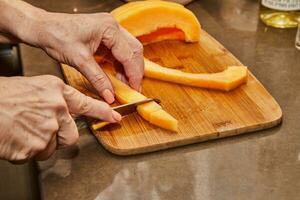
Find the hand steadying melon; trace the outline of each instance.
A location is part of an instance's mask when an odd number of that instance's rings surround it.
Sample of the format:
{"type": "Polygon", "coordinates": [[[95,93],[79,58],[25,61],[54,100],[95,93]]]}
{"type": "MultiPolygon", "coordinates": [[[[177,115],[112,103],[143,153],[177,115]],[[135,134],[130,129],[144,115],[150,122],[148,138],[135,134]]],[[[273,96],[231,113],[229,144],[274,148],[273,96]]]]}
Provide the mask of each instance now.
{"type": "MultiPolygon", "coordinates": [[[[146,44],[159,41],[175,39],[178,40],[183,40],[187,42],[195,42],[199,41],[201,26],[194,14],[183,6],[179,4],[170,2],[155,0],[157,1],[142,1],[132,2],[119,7],[112,11],[112,14],[120,24],[143,43],[146,44]]],[[[164,68],[146,59],[145,60],[145,76],[148,77],[166,81],[198,87],[228,91],[233,89],[246,82],[248,77],[247,68],[243,66],[231,66],[226,70],[220,73],[204,74],[188,73],[173,69],[164,68]]]]}
{"type": "Polygon", "coordinates": [[[187,42],[194,42],[199,41],[201,27],[199,22],[194,14],[183,6],[179,4],[170,2],[162,1],[138,1],[134,2],[128,3],[115,9],[111,13],[119,23],[133,35],[136,37],[144,44],[166,40],[176,39],[179,40],[183,40],[187,42]]]}
{"type": "MultiPolygon", "coordinates": [[[[189,42],[195,42],[199,41],[201,27],[199,22],[192,12],[180,5],[175,3],[160,1],[139,1],[126,4],[112,11],[112,14],[119,23],[132,34],[140,40],[144,44],[174,39],[189,42]]],[[[174,69],[166,68],[145,59],[145,76],[148,77],[171,82],[193,86],[212,89],[217,89],[227,91],[231,90],[246,82],[248,74],[247,67],[241,66],[232,66],[222,72],[209,74],[201,73],[189,73],[174,69]]],[[[169,114],[163,110],[161,106],[154,102],[151,102],[146,104],[138,106],[137,111],[144,119],[153,124],[166,129],[177,131],[178,127],[178,121],[169,114]]],[[[128,103],[146,99],[146,97],[130,88],[130,87],[110,75],[109,76],[113,84],[117,100],[122,104],[128,103]]],[[[95,57],[98,62],[104,61],[106,57],[95,57]]]]}

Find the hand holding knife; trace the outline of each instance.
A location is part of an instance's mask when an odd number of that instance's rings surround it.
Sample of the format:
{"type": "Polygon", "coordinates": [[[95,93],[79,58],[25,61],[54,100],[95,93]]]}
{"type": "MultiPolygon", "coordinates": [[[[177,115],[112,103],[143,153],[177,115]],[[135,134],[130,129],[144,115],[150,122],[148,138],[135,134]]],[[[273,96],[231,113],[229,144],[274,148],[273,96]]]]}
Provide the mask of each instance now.
{"type": "MultiPolygon", "coordinates": [[[[146,99],[139,101],[127,104],[124,104],[119,106],[113,107],[113,111],[114,110],[122,115],[122,117],[124,117],[135,112],[136,112],[136,110],[137,106],[153,101],[157,102],[155,103],[159,103],[162,102],[158,99],[155,99],[149,98],[147,99],[146,99]]],[[[92,125],[91,127],[95,130],[97,130],[111,123],[103,121],[99,121],[99,122],[92,125]]],[[[76,119],[75,121],[77,121],[76,119]]]]}

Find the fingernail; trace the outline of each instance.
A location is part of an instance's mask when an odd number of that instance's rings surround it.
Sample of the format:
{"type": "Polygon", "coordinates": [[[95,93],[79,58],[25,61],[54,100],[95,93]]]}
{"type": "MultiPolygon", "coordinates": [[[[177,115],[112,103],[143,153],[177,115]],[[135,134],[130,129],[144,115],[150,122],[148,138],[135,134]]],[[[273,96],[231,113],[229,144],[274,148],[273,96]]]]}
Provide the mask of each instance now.
{"type": "Polygon", "coordinates": [[[113,103],[115,99],[113,94],[109,89],[105,89],[102,93],[102,95],[106,102],[110,104],[113,103]]]}
{"type": "Polygon", "coordinates": [[[122,117],[119,113],[113,110],[112,113],[114,119],[118,122],[120,122],[122,118],[122,117]]]}

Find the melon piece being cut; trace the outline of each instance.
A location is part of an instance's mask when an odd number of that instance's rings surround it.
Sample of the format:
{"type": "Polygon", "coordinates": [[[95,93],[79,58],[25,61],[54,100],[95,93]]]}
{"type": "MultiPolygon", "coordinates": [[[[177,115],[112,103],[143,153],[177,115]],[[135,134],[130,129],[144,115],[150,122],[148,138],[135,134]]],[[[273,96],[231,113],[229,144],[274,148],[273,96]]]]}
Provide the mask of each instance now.
{"type": "Polygon", "coordinates": [[[176,3],[163,1],[139,1],[128,3],[115,9],[111,13],[119,23],[133,35],[138,38],[141,42],[145,44],[165,40],[183,40],[187,42],[194,42],[199,41],[200,32],[201,28],[200,24],[196,17],[192,12],[181,5],[176,3]]]}
{"type": "Polygon", "coordinates": [[[243,66],[230,66],[225,70],[221,72],[215,73],[192,73],[184,72],[179,70],[163,67],[147,59],[143,59],[145,60],[145,76],[148,77],[165,81],[182,84],[192,86],[205,88],[212,89],[216,89],[225,91],[229,91],[236,88],[242,84],[247,82],[248,74],[247,67],[243,66]]]}
{"type": "MultiPolygon", "coordinates": [[[[164,111],[160,105],[155,102],[150,102],[145,104],[137,106],[137,112],[146,120],[152,124],[172,131],[177,131],[178,127],[178,121],[173,117],[165,111],[164,111]]],[[[108,74],[114,88],[115,94],[118,101],[123,104],[130,103],[146,99],[148,98],[146,97],[140,93],[134,90],[124,83],[120,81],[111,75],[108,74]]]]}
{"type": "Polygon", "coordinates": [[[172,130],[177,131],[177,123],[174,123],[174,118],[168,113],[161,109],[158,110],[153,112],[152,112],[150,116],[149,122],[153,124],[159,124],[159,126],[163,128],[172,130]]]}

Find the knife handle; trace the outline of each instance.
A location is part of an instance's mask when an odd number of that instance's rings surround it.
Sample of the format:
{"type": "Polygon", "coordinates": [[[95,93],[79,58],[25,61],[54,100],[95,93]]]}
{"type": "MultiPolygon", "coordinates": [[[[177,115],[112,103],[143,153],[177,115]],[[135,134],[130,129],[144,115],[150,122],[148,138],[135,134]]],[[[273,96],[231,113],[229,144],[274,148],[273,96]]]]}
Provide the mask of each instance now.
{"type": "Polygon", "coordinates": [[[111,123],[103,121],[101,122],[96,123],[91,126],[93,130],[97,130],[111,123]]]}

